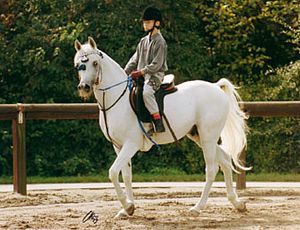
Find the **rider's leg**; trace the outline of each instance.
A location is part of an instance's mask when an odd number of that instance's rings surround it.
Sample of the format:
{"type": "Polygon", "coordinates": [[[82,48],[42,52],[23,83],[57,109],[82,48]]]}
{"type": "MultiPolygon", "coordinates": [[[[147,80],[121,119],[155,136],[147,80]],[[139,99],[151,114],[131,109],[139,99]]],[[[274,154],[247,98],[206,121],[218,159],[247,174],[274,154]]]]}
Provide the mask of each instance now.
{"type": "Polygon", "coordinates": [[[156,87],[156,86],[151,79],[150,80],[146,80],[144,85],[143,96],[146,108],[147,108],[151,115],[153,123],[155,127],[155,131],[158,132],[163,132],[165,131],[159,111],[159,109],[154,95],[156,87]]]}

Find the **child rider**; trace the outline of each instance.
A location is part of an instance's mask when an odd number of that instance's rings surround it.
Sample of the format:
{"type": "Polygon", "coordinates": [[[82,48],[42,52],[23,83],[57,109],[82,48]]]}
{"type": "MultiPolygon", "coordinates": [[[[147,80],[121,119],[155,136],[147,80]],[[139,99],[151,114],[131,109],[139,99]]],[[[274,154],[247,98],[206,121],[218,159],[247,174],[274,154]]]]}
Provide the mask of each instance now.
{"type": "Polygon", "coordinates": [[[159,111],[157,103],[155,99],[154,93],[158,90],[160,86],[166,71],[168,70],[166,59],[167,59],[167,45],[165,40],[160,32],[160,28],[162,21],[162,16],[160,10],[154,7],[147,7],[144,11],[142,19],[145,32],[147,32],[147,35],[141,39],[136,49],[136,51],[129,61],[125,67],[125,73],[130,74],[133,79],[141,77],[145,77],[145,81],[143,91],[143,96],[146,108],[149,110],[156,133],[160,133],[165,131],[165,129],[159,111]]]}

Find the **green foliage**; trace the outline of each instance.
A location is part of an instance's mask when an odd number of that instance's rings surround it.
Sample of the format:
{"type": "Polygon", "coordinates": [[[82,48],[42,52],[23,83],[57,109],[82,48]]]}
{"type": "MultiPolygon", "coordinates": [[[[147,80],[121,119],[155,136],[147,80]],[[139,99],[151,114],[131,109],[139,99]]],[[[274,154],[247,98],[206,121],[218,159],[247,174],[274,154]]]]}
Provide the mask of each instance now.
{"type": "Polygon", "coordinates": [[[299,118],[257,118],[250,121],[251,132],[248,138],[248,142],[249,148],[247,152],[247,164],[253,166],[253,172],[257,173],[264,172],[281,172],[281,173],[285,172],[300,173],[300,157],[299,153],[300,149],[300,127],[299,118]]]}
{"type": "Polygon", "coordinates": [[[262,88],[262,96],[269,100],[286,100],[287,98],[291,98],[297,100],[300,98],[300,60],[297,61],[288,65],[283,68],[279,68],[274,71],[269,71],[267,75],[267,79],[261,84],[267,86],[268,82],[272,84],[272,86],[262,88]]]}
{"type": "MultiPolygon", "coordinates": [[[[239,90],[244,100],[299,100],[299,71],[300,67],[299,48],[300,29],[299,20],[299,5],[296,0],[269,1],[265,0],[230,1],[198,0],[177,1],[169,0],[141,0],[137,1],[109,0],[94,1],[90,0],[66,1],[40,0],[5,0],[0,2],[0,103],[60,103],[81,102],[76,91],[77,80],[72,67],[75,51],[73,45],[75,39],[85,42],[88,36],[93,36],[100,49],[107,53],[123,67],[135,49],[140,37],[144,35],[140,21],[142,9],[149,4],[155,4],[162,10],[164,21],[162,32],[168,43],[168,58],[169,72],[176,74],[176,83],[194,79],[215,81],[224,76],[243,88],[239,90]]],[[[100,131],[96,121],[28,121],[26,125],[27,157],[28,175],[52,176],[75,175],[85,175],[107,170],[115,158],[115,153],[100,131]]],[[[249,165],[254,165],[254,172],[299,172],[299,119],[249,119],[252,132],[249,137],[248,159],[249,165]]],[[[160,152],[153,149],[147,153],[139,153],[133,160],[133,172],[147,173],[151,172],[162,173],[168,172],[203,173],[205,168],[201,150],[188,139],[180,141],[181,151],[174,145],[163,146],[160,152]]],[[[12,175],[11,124],[8,120],[0,122],[0,175],[12,175]]]]}
{"type": "Polygon", "coordinates": [[[12,161],[12,147],[11,149],[12,144],[11,125],[11,121],[1,121],[0,126],[1,127],[0,132],[0,175],[11,175],[12,173],[13,162],[12,161]]]}
{"type": "Polygon", "coordinates": [[[30,138],[27,138],[27,156],[28,162],[32,162],[31,167],[28,167],[28,174],[31,175],[51,176],[76,175],[88,175],[93,173],[97,173],[106,169],[111,165],[115,155],[111,146],[104,138],[102,134],[99,130],[98,124],[96,120],[84,120],[76,121],[28,121],[26,125],[27,130],[27,134],[30,134],[30,138]]]}
{"type": "Polygon", "coordinates": [[[229,1],[225,0],[217,1],[202,0],[195,4],[196,10],[196,14],[199,20],[199,30],[206,40],[208,52],[208,57],[212,65],[210,78],[215,80],[223,76],[232,77],[233,79],[248,83],[256,82],[262,75],[259,73],[263,73],[271,67],[276,67],[284,65],[293,60],[299,59],[299,53],[295,51],[297,44],[296,38],[298,38],[299,28],[299,22],[298,18],[299,12],[299,5],[294,1],[271,1],[253,0],[245,1],[233,0],[229,1]]]}

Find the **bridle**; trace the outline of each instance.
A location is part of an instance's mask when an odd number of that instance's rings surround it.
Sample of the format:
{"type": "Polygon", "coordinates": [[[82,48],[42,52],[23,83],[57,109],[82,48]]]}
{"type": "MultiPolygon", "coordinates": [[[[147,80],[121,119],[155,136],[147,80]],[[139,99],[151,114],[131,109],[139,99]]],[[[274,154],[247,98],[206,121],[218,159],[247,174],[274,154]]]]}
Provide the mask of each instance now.
{"type": "MultiPolygon", "coordinates": [[[[127,79],[120,82],[112,85],[105,88],[99,88],[96,90],[100,90],[103,94],[102,99],[102,104],[96,99],[99,106],[99,108],[103,113],[106,130],[107,135],[113,145],[119,149],[121,149],[119,145],[112,139],[109,133],[107,122],[107,116],[106,112],[115,106],[125,94],[127,90],[128,87],[129,91],[132,87],[132,79],[129,75],[127,79]],[[110,106],[106,108],[105,102],[105,98],[106,92],[120,85],[125,84],[123,83],[127,83],[124,89],[117,99],[110,106]]],[[[80,59],[81,57],[81,62],[85,63],[89,61],[88,56],[94,54],[98,55],[103,59],[104,57],[100,50],[96,50],[86,53],[86,52],[79,56],[80,59]]],[[[102,69],[100,66],[97,72],[97,77],[94,84],[97,85],[102,81],[102,69]]],[[[77,71],[86,70],[86,66],[85,64],[81,64],[77,66],[75,66],[75,67],[77,71]]]]}
{"type": "Polygon", "coordinates": [[[105,111],[105,112],[109,110],[115,106],[119,100],[123,97],[127,90],[127,88],[130,89],[132,84],[132,78],[130,76],[125,80],[108,87],[102,89],[102,88],[97,89],[103,92],[103,101],[102,105],[98,102],[101,111],[105,111]],[[124,83],[127,83],[123,91],[120,95],[115,101],[112,105],[107,108],[105,108],[105,92],[109,90],[122,84],[124,83]]]}
{"type": "MultiPolygon", "coordinates": [[[[75,67],[75,70],[78,72],[82,70],[86,70],[86,64],[84,64],[85,63],[89,61],[89,60],[88,56],[94,54],[98,55],[102,60],[104,57],[100,50],[92,50],[94,51],[86,52],[82,52],[82,53],[78,58],[82,63],[82,64],[78,65],[78,63],[75,67]]],[[[97,85],[102,81],[102,69],[103,68],[99,67],[96,76],[97,74],[97,77],[94,84],[97,85]],[[99,78],[100,74],[101,76],[101,81],[99,78]]]]}
{"type": "MultiPolygon", "coordinates": [[[[103,111],[107,111],[109,110],[117,104],[117,103],[124,95],[126,93],[127,87],[130,89],[132,85],[132,79],[133,78],[129,77],[127,79],[118,83],[112,85],[105,88],[99,88],[96,90],[101,90],[99,91],[103,92],[103,100],[102,105],[97,101],[100,107],[100,110],[103,111]],[[107,108],[105,106],[105,92],[122,84],[127,82],[126,86],[121,94],[112,105],[107,108]]],[[[77,65],[76,64],[75,68],[78,72],[82,70],[86,70],[86,66],[84,63],[88,62],[89,60],[88,56],[94,54],[98,55],[102,60],[104,57],[100,50],[94,50],[90,52],[83,52],[79,57],[82,63],[83,64],[77,65]]],[[[96,75],[97,75],[97,77],[94,84],[97,85],[102,81],[102,69],[100,66],[99,68],[96,75]]]]}

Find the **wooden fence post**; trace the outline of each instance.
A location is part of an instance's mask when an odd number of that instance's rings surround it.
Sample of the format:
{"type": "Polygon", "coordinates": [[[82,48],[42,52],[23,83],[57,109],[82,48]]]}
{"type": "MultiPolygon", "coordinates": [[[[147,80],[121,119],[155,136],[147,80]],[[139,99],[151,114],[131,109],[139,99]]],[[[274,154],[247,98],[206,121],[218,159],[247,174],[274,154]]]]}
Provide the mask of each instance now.
{"type": "Polygon", "coordinates": [[[13,119],[12,132],[13,130],[13,179],[14,191],[23,195],[27,195],[27,186],[26,165],[26,151],[25,130],[25,120],[22,106],[18,105],[18,117],[17,119],[13,119]]]}
{"type": "MultiPolygon", "coordinates": [[[[245,171],[241,171],[240,174],[237,174],[236,188],[239,190],[246,189],[246,173],[245,171]]],[[[244,167],[246,164],[246,151],[244,148],[242,152],[241,151],[240,160],[241,163],[244,167]]]]}

